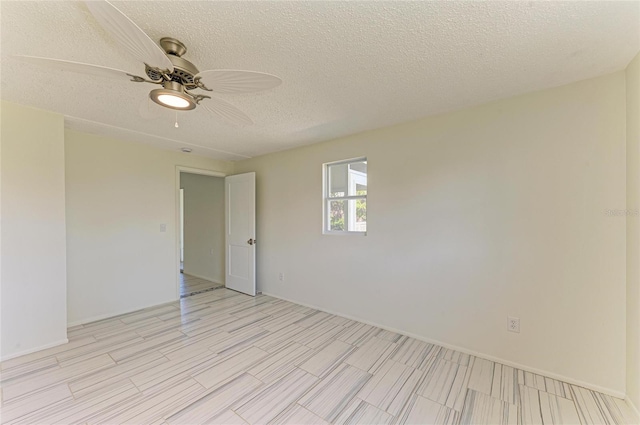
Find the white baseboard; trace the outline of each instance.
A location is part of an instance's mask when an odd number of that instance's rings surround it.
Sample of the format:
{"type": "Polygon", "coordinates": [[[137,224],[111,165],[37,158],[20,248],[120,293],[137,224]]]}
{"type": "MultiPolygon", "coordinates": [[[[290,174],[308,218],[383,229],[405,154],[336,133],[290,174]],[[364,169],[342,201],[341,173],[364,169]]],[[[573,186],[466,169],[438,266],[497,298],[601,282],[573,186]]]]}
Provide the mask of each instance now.
{"type": "Polygon", "coordinates": [[[183,270],[183,274],[189,275],[197,278],[209,281],[215,283],[219,284],[224,285],[224,283],[214,279],[200,275],[199,275],[183,270]]]}
{"type": "Polygon", "coordinates": [[[180,300],[177,298],[168,301],[134,308],[100,315],[94,316],[88,318],[77,320],[73,322],[68,322],[67,328],[94,322],[106,319],[114,318],[114,317],[134,312],[148,308],[156,307],[174,302],[180,300]]]}
{"type": "Polygon", "coordinates": [[[415,339],[474,356],[533,373],[589,389],[621,399],[625,399],[626,395],[622,392],[578,380],[555,373],[531,367],[497,357],[474,351],[466,348],[453,345],[429,338],[393,328],[363,319],[326,309],[315,305],[309,304],[263,291],[263,294],[276,298],[319,310],[324,312],[360,322],[393,332],[401,334],[415,339]]]}
{"type": "Polygon", "coordinates": [[[637,419],[638,418],[640,421],[640,411],[636,405],[635,407],[635,405],[628,396],[625,399],[625,400],[633,412],[635,413],[637,419]]]}
{"type": "Polygon", "coordinates": [[[1,358],[0,361],[4,361],[19,357],[25,355],[29,354],[54,347],[65,344],[69,342],[67,338],[54,342],[23,351],[6,356],[1,358]]]}

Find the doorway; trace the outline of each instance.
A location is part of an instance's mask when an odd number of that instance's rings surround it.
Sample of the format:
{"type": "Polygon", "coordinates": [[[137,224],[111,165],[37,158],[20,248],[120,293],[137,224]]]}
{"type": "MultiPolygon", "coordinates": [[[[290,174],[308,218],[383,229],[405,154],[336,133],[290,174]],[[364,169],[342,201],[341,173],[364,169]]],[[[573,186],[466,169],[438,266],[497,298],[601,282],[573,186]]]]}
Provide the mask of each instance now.
{"type": "Polygon", "coordinates": [[[178,282],[180,299],[181,298],[225,287],[225,194],[225,185],[223,176],[201,174],[197,172],[179,171],[179,266],[180,270],[178,282]]]}

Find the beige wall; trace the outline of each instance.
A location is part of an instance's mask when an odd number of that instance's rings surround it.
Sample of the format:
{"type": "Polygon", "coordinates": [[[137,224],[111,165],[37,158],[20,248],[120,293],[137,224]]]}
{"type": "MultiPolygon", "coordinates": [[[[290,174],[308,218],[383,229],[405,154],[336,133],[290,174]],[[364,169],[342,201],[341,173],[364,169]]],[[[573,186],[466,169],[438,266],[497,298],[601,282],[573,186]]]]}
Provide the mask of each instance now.
{"type": "Polygon", "coordinates": [[[66,201],[68,265],[68,319],[70,324],[81,323],[177,299],[177,194],[176,169],[177,165],[227,173],[231,171],[234,164],[181,153],[157,149],[149,146],[86,134],[67,131],[65,143],[66,151],[66,201]],[[166,232],[160,232],[161,223],[166,225],[166,232]]]}
{"type": "Polygon", "coordinates": [[[1,189],[2,196],[1,205],[2,228],[0,240],[2,245],[1,296],[1,355],[3,359],[66,342],[66,261],[65,236],[64,134],[64,118],[60,115],[2,101],[1,106],[1,189]]]}
{"type": "Polygon", "coordinates": [[[640,218],[638,214],[640,210],[640,55],[639,53],[626,69],[626,87],[627,113],[626,117],[627,143],[627,285],[627,393],[629,399],[634,405],[636,409],[640,409],[640,218]]]}
{"type": "Polygon", "coordinates": [[[224,244],[225,231],[224,178],[186,173],[181,173],[181,186],[184,190],[184,272],[205,279],[224,284],[225,276],[224,263],[225,259],[224,244]]]}
{"type": "Polygon", "coordinates": [[[625,218],[606,211],[625,209],[625,73],[620,72],[607,76],[332,141],[243,161],[236,164],[236,172],[257,171],[258,248],[257,264],[259,290],[517,364],[623,395],[625,390],[625,218]],[[367,236],[322,236],[322,163],[366,155],[369,171],[367,236]],[[508,333],[506,329],[507,315],[521,318],[521,334],[508,333]],[[285,272],[286,281],[278,282],[278,272],[285,272]]]}

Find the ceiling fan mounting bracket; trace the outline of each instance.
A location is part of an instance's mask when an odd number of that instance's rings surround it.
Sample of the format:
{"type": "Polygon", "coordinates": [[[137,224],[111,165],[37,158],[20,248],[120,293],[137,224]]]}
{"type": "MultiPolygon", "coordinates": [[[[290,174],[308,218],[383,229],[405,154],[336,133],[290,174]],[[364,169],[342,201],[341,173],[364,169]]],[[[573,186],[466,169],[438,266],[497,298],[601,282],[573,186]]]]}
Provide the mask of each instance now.
{"type": "Polygon", "coordinates": [[[156,84],[162,84],[163,80],[159,80],[153,81],[155,80],[149,80],[142,77],[137,76],[132,74],[127,74],[129,73],[125,74],[130,77],[132,82],[146,82],[156,84]]]}
{"type": "Polygon", "coordinates": [[[195,103],[199,105],[202,100],[207,99],[211,99],[211,97],[206,95],[199,94],[195,94],[187,92],[188,96],[189,94],[193,99],[195,103]]]}
{"type": "Polygon", "coordinates": [[[201,80],[201,77],[197,76],[196,76],[193,81],[193,83],[195,86],[195,88],[197,88],[208,91],[213,91],[213,90],[208,88],[201,80]]]}

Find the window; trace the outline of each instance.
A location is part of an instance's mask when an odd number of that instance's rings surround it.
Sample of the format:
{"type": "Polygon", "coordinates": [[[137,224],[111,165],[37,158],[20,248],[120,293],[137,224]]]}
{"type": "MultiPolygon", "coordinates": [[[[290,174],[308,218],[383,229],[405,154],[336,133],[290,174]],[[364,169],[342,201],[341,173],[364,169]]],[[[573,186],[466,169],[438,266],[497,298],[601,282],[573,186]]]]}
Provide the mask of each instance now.
{"type": "Polygon", "coordinates": [[[323,233],[336,234],[345,234],[349,233],[360,234],[366,234],[367,174],[367,158],[358,159],[348,160],[324,164],[324,216],[323,233]]]}

